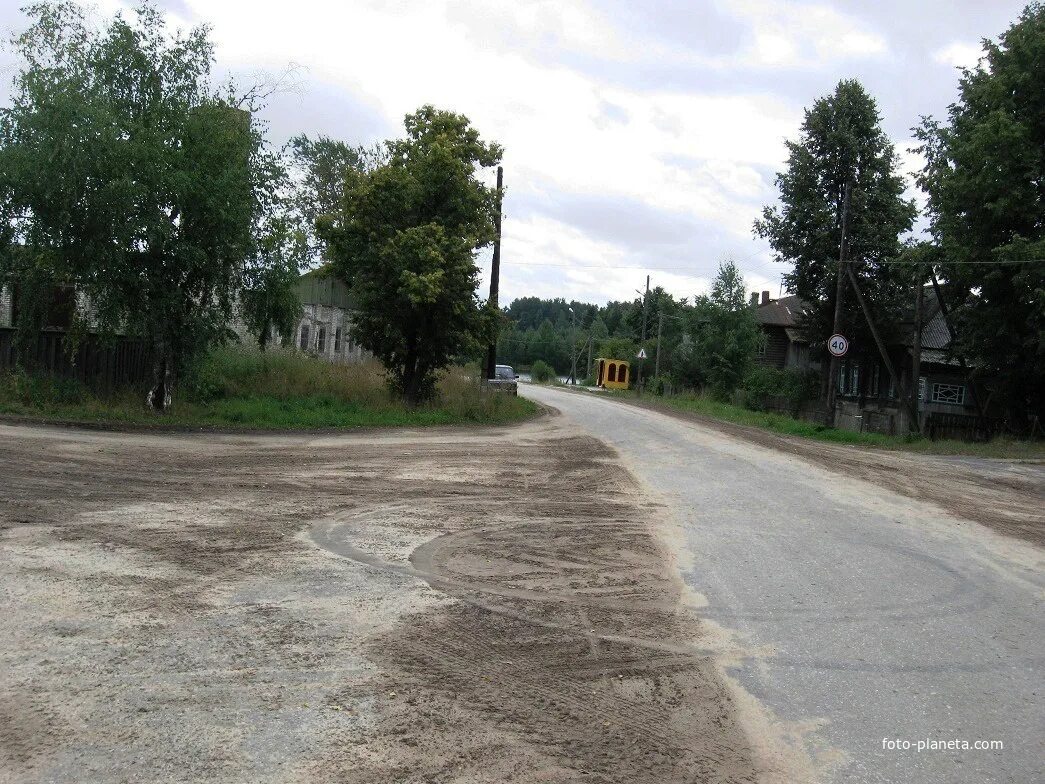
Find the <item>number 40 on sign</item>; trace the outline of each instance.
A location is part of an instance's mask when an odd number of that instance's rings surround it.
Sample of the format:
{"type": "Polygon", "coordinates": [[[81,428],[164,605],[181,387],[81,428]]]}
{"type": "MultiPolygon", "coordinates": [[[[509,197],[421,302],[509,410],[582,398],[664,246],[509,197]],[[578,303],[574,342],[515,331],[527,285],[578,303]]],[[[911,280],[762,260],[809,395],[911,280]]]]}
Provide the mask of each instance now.
{"type": "Polygon", "coordinates": [[[830,353],[836,357],[842,357],[847,353],[849,345],[847,339],[843,336],[839,334],[833,334],[828,341],[828,348],[830,353]]]}

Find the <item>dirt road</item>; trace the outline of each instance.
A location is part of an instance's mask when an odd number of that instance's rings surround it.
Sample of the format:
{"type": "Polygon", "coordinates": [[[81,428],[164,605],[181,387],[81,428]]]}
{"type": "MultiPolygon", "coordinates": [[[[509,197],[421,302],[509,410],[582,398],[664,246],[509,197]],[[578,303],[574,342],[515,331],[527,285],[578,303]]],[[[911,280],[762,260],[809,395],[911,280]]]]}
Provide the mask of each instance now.
{"type": "Polygon", "coordinates": [[[807,772],[753,700],[724,674],[723,666],[739,654],[730,638],[696,616],[702,600],[682,582],[673,554],[674,525],[639,488],[608,447],[555,416],[494,431],[406,431],[327,437],[162,436],[0,425],[0,672],[0,782],[656,782],[798,780],[807,772]]]}

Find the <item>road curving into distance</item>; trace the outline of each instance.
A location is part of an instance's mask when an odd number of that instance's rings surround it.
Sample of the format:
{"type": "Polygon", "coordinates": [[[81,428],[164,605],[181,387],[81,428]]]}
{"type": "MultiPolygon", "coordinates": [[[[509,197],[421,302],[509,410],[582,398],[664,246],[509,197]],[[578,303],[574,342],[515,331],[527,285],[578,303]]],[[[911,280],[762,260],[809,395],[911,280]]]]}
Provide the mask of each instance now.
{"type": "Polygon", "coordinates": [[[700,619],[720,625],[750,652],[727,670],[774,718],[791,742],[811,759],[818,780],[876,782],[1023,782],[1043,779],[1045,712],[1045,617],[1043,610],[1045,551],[846,473],[687,421],[598,396],[524,384],[519,393],[558,410],[567,421],[612,446],[680,530],[674,542],[685,583],[707,600],[700,619]],[[994,749],[970,748],[986,740],[994,749]]]}

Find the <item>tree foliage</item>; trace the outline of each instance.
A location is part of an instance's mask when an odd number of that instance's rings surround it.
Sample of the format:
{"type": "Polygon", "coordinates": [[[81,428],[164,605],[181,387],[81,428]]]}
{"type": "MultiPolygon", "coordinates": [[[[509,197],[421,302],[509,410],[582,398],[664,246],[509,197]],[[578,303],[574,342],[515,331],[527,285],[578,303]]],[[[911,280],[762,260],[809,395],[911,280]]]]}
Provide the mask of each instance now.
{"type": "Polygon", "coordinates": [[[405,118],[406,138],[387,142],[383,156],[364,171],[346,170],[344,192],[338,212],[320,219],[320,236],[326,241],[334,270],[352,285],[358,306],[353,331],[361,345],[383,361],[395,389],[409,402],[416,403],[433,396],[436,373],[456,356],[475,349],[491,326],[475,292],[479,281],[474,253],[492,242],[495,191],[478,180],[478,169],[498,165],[502,148],[483,141],[464,116],[426,106],[405,118]]]}
{"type": "Polygon", "coordinates": [[[675,375],[684,383],[691,386],[708,386],[717,397],[726,397],[739,386],[752,367],[763,336],[752,309],[749,305],[743,277],[733,261],[721,263],[709,295],[697,296],[693,307],[685,313],[691,339],[681,342],[674,351],[675,375]]]}
{"type": "Polygon", "coordinates": [[[927,193],[933,238],[941,251],[941,269],[952,305],[956,347],[983,372],[997,380],[997,393],[1014,419],[1023,420],[1029,410],[1045,416],[1045,6],[1036,3],[1029,5],[998,42],[984,41],[984,57],[976,68],[962,71],[958,101],[951,106],[946,124],[926,117],[916,132],[927,162],[918,182],[927,193]]]}
{"type": "Polygon", "coordinates": [[[304,233],[294,219],[285,214],[272,217],[260,228],[255,250],[244,266],[242,288],[240,295],[240,317],[263,351],[274,335],[285,343],[291,341],[303,311],[302,303],[296,291],[301,269],[308,257],[308,244],[304,233]]]}
{"type": "Polygon", "coordinates": [[[54,284],[73,285],[90,300],[92,326],[104,332],[122,331],[146,337],[153,354],[154,377],[148,400],[158,409],[169,405],[174,379],[204,348],[225,337],[244,263],[253,251],[253,232],[269,177],[276,171],[251,112],[230,93],[215,92],[209,81],[214,49],[203,26],[178,34],[167,29],[161,12],[143,3],[128,20],[119,14],[102,29],[91,28],[74,2],[28,6],[32,26],[12,42],[23,62],[9,107],[0,111],[0,196],[12,229],[0,259],[0,276],[33,275],[54,284]]]}
{"type": "Polygon", "coordinates": [[[289,153],[293,182],[290,199],[291,204],[305,234],[310,262],[320,261],[323,254],[321,238],[317,236],[315,229],[320,217],[335,215],[342,207],[346,194],[346,187],[356,173],[363,172],[380,159],[380,152],[350,145],[342,141],[321,135],[315,138],[300,134],[289,142],[289,153]]]}
{"type": "MultiPolygon", "coordinates": [[[[807,323],[812,343],[823,346],[832,332],[836,293],[835,285],[846,183],[852,183],[847,226],[847,258],[851,260],[863,293],[876,309],[876,317],[883,325],[897,322],[903,293],[910,290],[910,280],[888,264],[900,252],[900,236],[911,229],[916,212],[913,202],[903,199],[904,179],[897,173],[898,157],[881,124],[876,102],[855,79],[840,81],[833,93],[817,100],[805,113],[799,140],[786,142],[789,153],[787,169],[776,176],[781,199],[778,207],[766,207],[753,232],[770,243],[778,261],[793,263],[793,270],[784,276],[787,288],[812,304],[807,323]]],[[[844,327],[856,354],[874,347],[857,302],[847,285],[843,300],[844,327]]]]}

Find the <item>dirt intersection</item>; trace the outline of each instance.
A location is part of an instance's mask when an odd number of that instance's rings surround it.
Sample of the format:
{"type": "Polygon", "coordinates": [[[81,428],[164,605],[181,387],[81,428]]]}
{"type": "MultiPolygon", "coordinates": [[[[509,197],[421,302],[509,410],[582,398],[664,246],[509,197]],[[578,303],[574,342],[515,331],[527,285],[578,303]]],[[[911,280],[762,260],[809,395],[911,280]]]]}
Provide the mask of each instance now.
{"type": "Polygon", "coordinates": [[[699,619],[699,598],[685,593],[664,544],[664,521],[608,448],[551,416],[537,422],[497,431],[427,431],[310,438],[128,435],[0,426],[0,582],[6,611],[0,619],[0,781],[634,782],[750,781],[798,774],[764,736],[751,745],[753,715],[721,670],[730,643],[699,619]]]}

